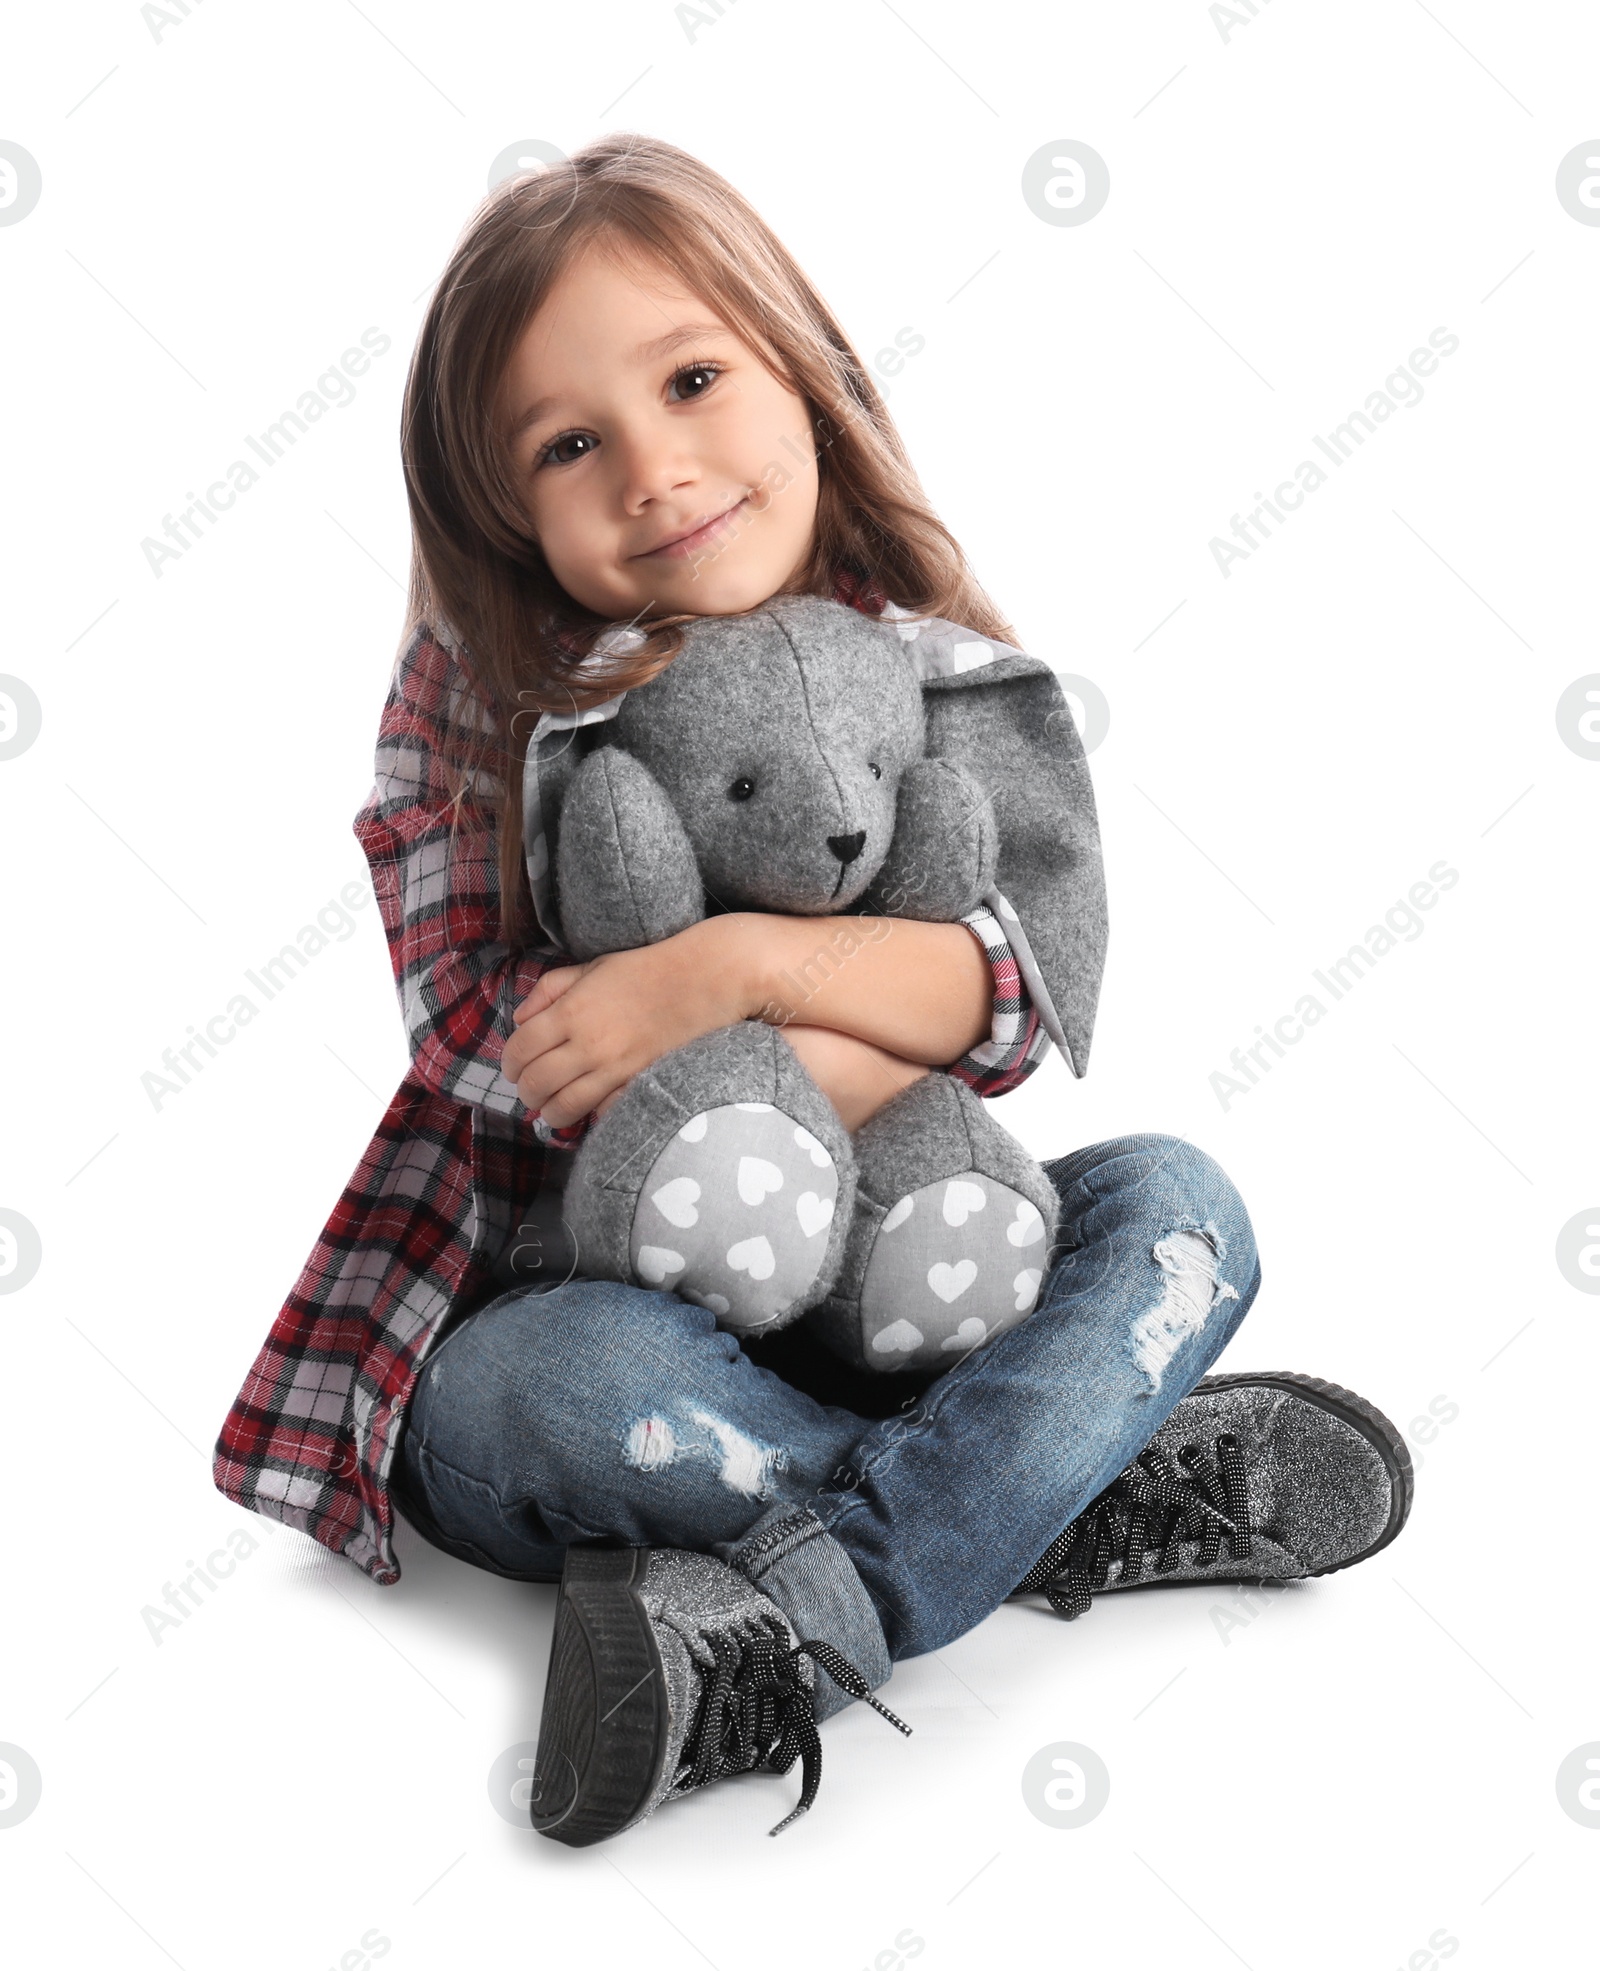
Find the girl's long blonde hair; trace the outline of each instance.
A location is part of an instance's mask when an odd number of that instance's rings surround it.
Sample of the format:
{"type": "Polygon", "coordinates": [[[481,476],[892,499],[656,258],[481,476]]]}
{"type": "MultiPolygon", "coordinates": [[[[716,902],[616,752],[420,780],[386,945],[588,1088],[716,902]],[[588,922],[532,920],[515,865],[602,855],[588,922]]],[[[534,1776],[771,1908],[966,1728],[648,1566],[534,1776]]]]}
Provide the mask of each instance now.
{"type": "Polygon", "coordinates": [[[501,790],[498,840],[502,938],[517,953],[535,928],[522,858],[521,759],[540,710],[580,710],[655,676],[679,649],[686,613],[641,619],[644,641],[623,655],[578,669],[606,620],[573,600],[555,581],[530,531],[500,413],[502,387],[511,353],[566,263],[595,239],[662,261],[717,312],[809,407],[818,455],[818,504],[812,557],[791,585],[795,592],[832,595],[841,577],[864,584],[915,613],[940,615],[1001,641],[1016,641],[923,492],[871,375],[817,291],[764,221],[730,183],[692,155],[658,138],[614,132],[534,176],[514,176],[491,191],[468,222],[434,292],[413,353],[402,408],[402,460],[414,535],[403,651],[419,627],[452,637],[457,662],[487,714],[473,755],[446,763],[459,774],[452,831],[483,770],[501,790]]]}

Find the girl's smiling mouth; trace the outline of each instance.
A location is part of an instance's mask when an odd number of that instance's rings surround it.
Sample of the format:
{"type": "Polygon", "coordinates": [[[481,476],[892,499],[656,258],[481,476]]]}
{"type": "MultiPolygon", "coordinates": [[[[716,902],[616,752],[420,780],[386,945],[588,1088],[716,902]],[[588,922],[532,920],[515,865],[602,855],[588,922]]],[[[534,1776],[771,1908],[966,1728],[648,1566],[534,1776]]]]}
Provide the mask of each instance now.
{"type": "Polygon", "coordinates": [[[686,534],[669,539],[630,558],[652,558],[658,555],[673,558],[686,558],[702,550],[712,539],[716,531],[746,505],[749,496],[745,495],[732,506],[686,534]]]}

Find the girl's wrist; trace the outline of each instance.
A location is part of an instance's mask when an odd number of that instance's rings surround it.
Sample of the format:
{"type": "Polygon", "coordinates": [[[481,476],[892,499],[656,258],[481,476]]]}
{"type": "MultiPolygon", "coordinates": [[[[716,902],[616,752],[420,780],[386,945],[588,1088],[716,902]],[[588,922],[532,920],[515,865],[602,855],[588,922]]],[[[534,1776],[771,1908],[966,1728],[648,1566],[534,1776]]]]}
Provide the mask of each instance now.
{"type": "Polygon", "coordinates": [[[828,963],[827,943],[836,926],[834,920],[760,912],[734,912],[709,921],[724,926],[731,987],[740,1002],[740,1017],[758,1018],[783,1027],[795,1021],[818,985],[838,969],[837,960],[828,963]]]}
{"type": "Polygon", "coordinates": [[[728,912],[705,918],[682,933],[696,947],[696,959],[714,1002],[728,1022],[762,1015],[773,1000],[772,981],[778,968],[771,959],[774,926],[782,920],[756,912],[728,912]]]}

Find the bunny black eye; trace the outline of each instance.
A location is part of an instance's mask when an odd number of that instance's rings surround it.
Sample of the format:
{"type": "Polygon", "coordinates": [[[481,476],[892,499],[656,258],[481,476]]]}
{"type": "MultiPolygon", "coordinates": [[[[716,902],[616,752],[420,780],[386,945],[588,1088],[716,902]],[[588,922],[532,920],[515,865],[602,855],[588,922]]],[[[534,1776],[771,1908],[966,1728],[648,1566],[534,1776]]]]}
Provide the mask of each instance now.
{"type": "Polygon", "coordinates": [[[881,779],[882,775],[882,769],[878,762],[874,761],[868,761],[869,767],[875,779],[881,779]]]}
{"type": "Polygon", "coordinates": [[[740,776],[733,781],[728,790],[730,798],[741,801],[748,800],[755,792],[755,783],[749,776],[740,776]]]}

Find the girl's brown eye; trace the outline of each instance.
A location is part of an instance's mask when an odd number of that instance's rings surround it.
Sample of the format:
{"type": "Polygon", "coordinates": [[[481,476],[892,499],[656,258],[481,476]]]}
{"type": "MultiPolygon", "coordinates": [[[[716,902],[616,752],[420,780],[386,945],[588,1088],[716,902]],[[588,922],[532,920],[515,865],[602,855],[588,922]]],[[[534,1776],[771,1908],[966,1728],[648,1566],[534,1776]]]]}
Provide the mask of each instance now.
{"type": "MultiPolygon", "coordinates": [[[[712,380],[722,372],[722,366],[711,362],[697,362],[677,371],[672,380],[677,384],[687,377],[704,376],[712,380]]],[[[692,391],[691,395],[705,394],[708,384],[703,388],[692,391]]]]}
{"type": "Polygon", "coordinates": [[[588,445],[593,442],[588,433],[572,432],[560,435],[542,448],[536,463],[541,464],[548,462],[562,464],[573,462],[576,457],[587,456],[586,452],[564,457],[560,455],[563,447],[580,444],[588,445]]]}
{"type": "Polygon", "coordinates": [[[732,782],[728,790],[730,798],[741,801],[749,799],[755,791],[754,780],[746,776],[740,776],[732,782]]]}
{"type": "MultiPolygon", "coordinates": [[[[535,470],[547,464],[561,466],[585,457],[598,441],[588,432],[569,432],[558,435],[539,450],[534,461],[535,470]],[[580,445],[589,448],[579,452],[567,452],[563,448],[580,445]]],[[[689,399],[705,394],[711,383],[724,372],[725,365],[711,361],[692,363],[675,372],[672,379],[673,385],[680,385],[685,378],[700,377],[707,379],[704,385],[688,392],[689,399]]]]}

